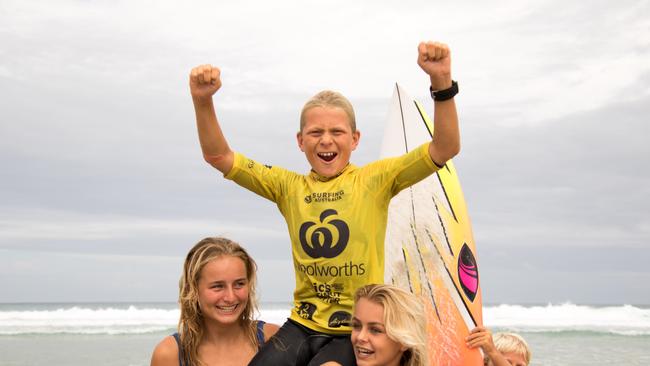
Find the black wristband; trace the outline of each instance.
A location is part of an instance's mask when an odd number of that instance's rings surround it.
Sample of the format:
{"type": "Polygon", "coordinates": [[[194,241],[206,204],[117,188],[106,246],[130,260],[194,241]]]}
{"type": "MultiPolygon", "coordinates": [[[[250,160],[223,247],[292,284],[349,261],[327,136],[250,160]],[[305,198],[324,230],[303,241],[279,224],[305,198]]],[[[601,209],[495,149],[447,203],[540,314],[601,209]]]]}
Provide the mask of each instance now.
{"type": "Polygon", "coordinates": [[[442,90],[438,91],[434,91],[430,85],[430,90],[431,96],[434,101],[443,101],[451,99],[459,92],[458,84],[456,81],[452,80],[452,86],[447,89],[442,90]]]}

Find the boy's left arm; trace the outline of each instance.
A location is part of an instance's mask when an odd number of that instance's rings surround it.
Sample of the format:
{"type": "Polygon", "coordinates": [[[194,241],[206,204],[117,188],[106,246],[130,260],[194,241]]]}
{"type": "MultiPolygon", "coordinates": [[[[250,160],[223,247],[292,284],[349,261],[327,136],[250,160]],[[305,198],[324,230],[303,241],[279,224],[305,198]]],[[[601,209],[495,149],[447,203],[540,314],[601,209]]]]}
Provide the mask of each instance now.
{"type": "MultiPolygon", "coordinates": [[[[452,98],[444,100],[434,100],[434,134],[431,142],[429,146],[429,153],[433,162],[441,168],[446,162],[460,152],[460,135],[458,123],[458,118],[454,98],[452,98]]],[[[429,75],[431,83],[431,90],[435,92],[444,91],[447,93],[452,86],[451,69],[451,57],[449,47],[445,44],[437,42],[421,42],[418,47],[418,65],[429,75]]]]}

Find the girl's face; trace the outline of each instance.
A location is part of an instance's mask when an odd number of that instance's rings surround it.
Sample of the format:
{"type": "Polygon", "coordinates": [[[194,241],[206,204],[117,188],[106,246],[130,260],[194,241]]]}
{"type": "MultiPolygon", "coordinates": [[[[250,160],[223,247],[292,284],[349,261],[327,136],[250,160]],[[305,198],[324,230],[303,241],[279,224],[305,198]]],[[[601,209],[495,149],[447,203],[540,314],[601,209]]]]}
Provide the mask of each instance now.
{"type": "Polygon", "coordinates": [[[246,272],[246,267],[243,261],[239,257],[225,256],[221,256],[211,261],[204,266],[201,272],[198,284],[199,294],[199,303],[201,311],[206,321],[214,321],[223,325],[227,325],[237,323],[241,318],[242,313],[248,304],[249,288],[249,283],[246,272]]]}
{"type": "Polygon", "coordinates": [[[389,338],[386,332],[383,316],[384,307],[365,298],[361,298],[356,304],[354,314],[352,321],[352,330],[351,339],[358,366],[398,366],[402,355],[407,348],[401,344],[389,338]]]}

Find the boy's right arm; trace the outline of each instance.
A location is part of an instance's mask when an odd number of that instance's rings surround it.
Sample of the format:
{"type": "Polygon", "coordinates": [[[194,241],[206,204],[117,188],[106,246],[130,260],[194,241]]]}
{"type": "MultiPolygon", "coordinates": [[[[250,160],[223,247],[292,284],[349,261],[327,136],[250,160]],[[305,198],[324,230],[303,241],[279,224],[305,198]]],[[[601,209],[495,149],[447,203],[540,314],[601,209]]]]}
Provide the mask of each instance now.
{"type": "Polygon", "coordinates": [[[220,171],[225,175],[229,173],[232,168],[234,160],[234,153],[230,148],[222,131],[218,122],[213,102],[213,96],[221,86],[220,73],[219,69],[210,65],[201,65],[192,69],[190,76],[190,89],[195,111],[199,139],[204,159],[211,165],[220,171]]]}
{"type": "MultiPolygon", "coordinates": [[[[466,340],[468,348],[473,348],[480,347],[483,351],[484,355],[492,362],[491,366],[511,366],[507,359],[505,358],[495,346],[493,342],[492,335],[489,329],[481,326],[478,326],[471,330],[469,335],[466,340]]],[[[488,365],[487,361],[485,364],[488,365]]]]}

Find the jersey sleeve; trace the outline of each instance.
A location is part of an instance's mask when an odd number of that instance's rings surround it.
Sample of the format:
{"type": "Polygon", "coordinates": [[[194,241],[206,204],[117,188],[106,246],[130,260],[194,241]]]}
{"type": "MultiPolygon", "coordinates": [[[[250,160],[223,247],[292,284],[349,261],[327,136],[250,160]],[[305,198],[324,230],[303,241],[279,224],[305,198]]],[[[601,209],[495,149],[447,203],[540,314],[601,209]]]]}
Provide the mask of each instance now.
{"type": "Polygon", "coordinates": [[[377,185],[379,190],[388,190],[392,197],[402,190],[418,182],[441,169],[434,163],[429,154],[429,143],[428,142],[421,145],[417,148],[401,156],[392,158],[383,159],[370,164],[363,168],[369,168],[368,171],[375,177],[369,181],[377,185]]]}
{"type": "Polygon", "coordinates": [[[282,168],[262,164],[254,160],[248,158],[242,154],[235,152],[235,157],[232,169],[229,173],[225,175],[225,178],[233,181],[239,185],[267,199],[277,203],[280,196],[282,196],[286,186],[286,182],[292,175],[292,173],[282,168]]]}

